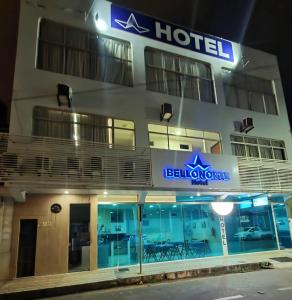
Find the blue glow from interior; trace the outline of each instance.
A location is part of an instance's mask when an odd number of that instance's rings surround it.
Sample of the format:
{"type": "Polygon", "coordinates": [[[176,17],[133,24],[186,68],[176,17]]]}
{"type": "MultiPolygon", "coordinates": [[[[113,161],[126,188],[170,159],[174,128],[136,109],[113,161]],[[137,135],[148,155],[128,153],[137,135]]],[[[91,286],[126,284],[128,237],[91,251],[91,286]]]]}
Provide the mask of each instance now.
{"type": "Polygon", "coordinates": [[[240,205],[240,209],[249,208],[253,207],[252,206],[252,201],[244,201],[246,202],[242,202],[240,205]]]}
{"type": "Polygon", "coordinates": [[[255,198],[253,200],[253,205],[254,207],[268,205],[268,197],[266,196],[263,196],[255,198]]]}
{"type": "Polygon", "coordinates": [[[213,196],[207,195],[205,196],[176,196],[176,202],[201,202],[199,201],[207,202],[211,202],[215,200],[216,198],[216,196],[213,196]]]}

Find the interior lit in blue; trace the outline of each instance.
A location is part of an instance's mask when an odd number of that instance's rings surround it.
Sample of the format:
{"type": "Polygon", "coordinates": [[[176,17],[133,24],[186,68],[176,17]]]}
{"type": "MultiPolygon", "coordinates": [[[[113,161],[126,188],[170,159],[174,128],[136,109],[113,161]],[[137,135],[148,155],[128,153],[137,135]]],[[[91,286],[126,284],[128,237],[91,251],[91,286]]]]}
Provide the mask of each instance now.
{"type": "MultiPolygon", "coordinates": [[[[176,202],[170,203],[149,203],[142,205],[141,235],[142,249],[142,263],[151,263],[200,258],[223,255],[221,235],[219,220],[219,215],[212,210],[211,203],[218,200],[222,195],[196,195],[176,196],[176,202]]],[[[291,247],[291,240],[287,213],[284,203],[285,195],[275,195],[276,202],[273,196],[265,194],[238,194],[225,197],[226,201],[232,201],[234,205],[232,212],[224,217],[227,240],[228,254],[234,254],[256,252],[278,249],[277,235],[279,239],[279,248],[291,247]],[[271,204],[270,200],[275,203],[271,204]]],[[[98,267],[103,268],[138,264],[140,259],[139,252],[140,241],[139,234],[138,207],[137,203],[129,204],[116,203],[112,204],[98,204],[98,267]]]]}

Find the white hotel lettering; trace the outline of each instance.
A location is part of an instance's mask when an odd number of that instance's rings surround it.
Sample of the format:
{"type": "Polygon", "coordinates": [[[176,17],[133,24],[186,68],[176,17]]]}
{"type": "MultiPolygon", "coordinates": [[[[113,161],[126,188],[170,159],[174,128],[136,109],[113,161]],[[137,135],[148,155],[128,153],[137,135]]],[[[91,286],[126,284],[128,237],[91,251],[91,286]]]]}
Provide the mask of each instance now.
{"type": "Polygon", "coordinates": [[[198,34],[189,33],[182,29],[174,29],[173,31],[171,25],[166,25],[163,29],[160,22],[156,21],[155,24],[156,34],[156,38],[161,39],[163,35],[167,41],[172,42],[173,40],[178,44],[186,47],[190,45],[190,43],[194,43],[196,49],[201,51],[204,44],[205,48],[205,51],[210,54],[226,58],[230,58],[230,55],[228,53],[224,53],[222,45],[222,42],[216,40],[208,37],[204,37],[198,34]]]}

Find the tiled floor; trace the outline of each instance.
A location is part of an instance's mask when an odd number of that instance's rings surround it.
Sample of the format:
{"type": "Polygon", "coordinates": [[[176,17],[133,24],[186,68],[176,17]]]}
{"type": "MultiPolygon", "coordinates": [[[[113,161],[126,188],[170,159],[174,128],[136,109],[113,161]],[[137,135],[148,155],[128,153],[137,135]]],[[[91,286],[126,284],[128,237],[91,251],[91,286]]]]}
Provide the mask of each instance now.
{"type": "MultiPolygon", "coordinates": [[[[12,292],[35,290],[46,288],[61,287],[87,283],[98,282],[110,280],[114,280],[120,278],[129,278],[139,276],[139,266],[129,267],[129,271],[125,271],[121,272],[116,269],[109,269],[62,274],[30,277],[16,279],[0,284],[0,294],[12,292]]],[[[265,261],[271,261],[275,267],[292,267],[292,263],[282,263],[270,260],[270,258],[284,256],[292,257],[292,249],[288,250],[266,252],[222,257],[204,258],[174,262],[168,262],[144,265],[142,275],[161,274],[167,272],[171,272],[189,270],[232,265],[247,263],[253,263],[265,261]]]]}

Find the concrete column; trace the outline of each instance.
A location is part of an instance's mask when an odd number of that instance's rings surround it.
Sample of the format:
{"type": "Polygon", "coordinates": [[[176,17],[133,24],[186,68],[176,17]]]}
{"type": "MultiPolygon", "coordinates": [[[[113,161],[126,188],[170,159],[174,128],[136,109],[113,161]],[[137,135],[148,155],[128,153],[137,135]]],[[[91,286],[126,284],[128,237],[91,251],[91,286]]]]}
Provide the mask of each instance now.
{"type": "Polygon", "coordinates": [[[91,196],[90,199],[90,270],[96,270],[97,268],[97,257],[98,253],[97,240],[97,197],[95,196],[91,196]]]}
{"type": "Polygon", "coordinates": [[[7,280],[9,277],[11,249],[12,225],[14,204],[12,199],[0,198],[0,280],[7,280]]]}

